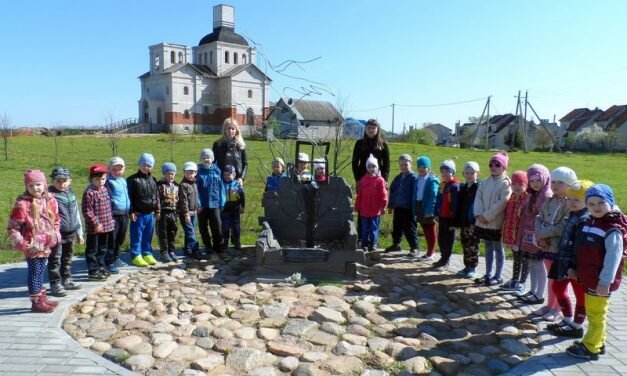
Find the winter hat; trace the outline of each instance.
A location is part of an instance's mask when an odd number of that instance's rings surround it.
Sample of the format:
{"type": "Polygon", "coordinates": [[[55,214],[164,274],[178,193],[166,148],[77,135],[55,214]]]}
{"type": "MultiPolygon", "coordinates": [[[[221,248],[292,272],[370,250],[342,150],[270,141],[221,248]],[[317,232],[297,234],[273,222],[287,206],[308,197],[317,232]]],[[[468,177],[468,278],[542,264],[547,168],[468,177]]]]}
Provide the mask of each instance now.
{"type": "Polygon", "coordinates": [[[213,162],[215,160],[213,151],[209,148],[206,148],[202,150],[200,154],[200,159],[203,160],[203,159],[208,156],[213,162]]]}
{"type": "Polygon", "coordinates": [[[445,168],[447,169],[454,175],[456,171],[456,166],[454,161],[452,160],[446,160],[442,162],[440,166],[440,169],[445,168]]]}
{"type": "Polygon", "coordinates": [[[47,183],[45,175],[41,170],[27,170],[24,174],[24,182],[25,186],[27,186],[32,183],[40,182],[44,183],[45,186],[47,186],[47,183]]]}
{"type": "Polygon", "coordinates": [[[310,161],[309,157],[307,153],[301,153],[303,152],[299,153],[298,154],[298,162],[308,162],[310,161]]]}
{"type": "Polygon", "coordinates": [[[170,162],[165,162],[167,163],[163,163],[162,168],[162,173],[165,174],[169,172],[173,172],[175,173],[177,172],[177,168],[175,164],[170,162]]]}
{"type": "Polygon", "coordinates": [[[184,164],[184,171],[197,171],[197,165],[196,163],[192,161],[189,161],[184,164]]]}
{"type": "Polygon", "coordinates": [[[230,173],[233,177],[234,179],[236,176],[236,171],[234,166],[232,165],[226,165],[224,168],[223,173],[230,173]]]}
{"type": "Polygon", "coordinates": [[[501,152],[497,152],[491,157],[490,162],[494,161],[498,162],[502,165],[505,170],[508,168],[509,157],[507,153],[501,152]]]}
{"type": "Polygon", "coordinates": [[[464,171],[466,168],[470,168],[475,172],[480,172],[480,167],[478,163],[474,161],[469,161],[464,164],[464,171]]]}
{"type": "Polygon", "coordinates": [[[612,189],[608,185],[602,184],[595,184],[586,190],[585,198],[587,202],[590,197],[598,197],[609,204],[611,208],[614,207],[614,198],[612,189]]]}
{"type": "Polygon", "coordinates": [[[399,157],[399,162],[402,161],[406,161],[410,162],[412,161],[412,157],[408,154],[401,154],[399,157]]]}
{"type": "Polygon", "coordinates": [[[94,164],[96,165],[92,165],[89,169],[89,174],[90,178],[94,176],[105,174],[108,172],[107,167],[101,164],[94,164]]]}
{"type": "Polygon", "coordinates": [[[378,160],[372,155],[374,154],[370,154],[366,161],[366,167],[370,165],[373,165],[378,168],[378,160]]]}
{"type": "Polygon", "coordinates": [[[525,171],[517,170],[512,174],[511,181],[512,185],[516,184],[520,184],[527,188],[528,184],[528,181],[527,174],[525,171]]]}
{"type": "Polygon", "coordinates": [[[539,177],[542,183],[543,187],[541,190],[543,190],[548,187],[550,187],[550,174],[548,170],[544,165],[538,164],[534,164],[528,168],[527,173],[527,179],[530,180],[535,177],[539,177]]]}
{"type": "Polygon", "coordinates": [[[417,166],[423,166],[426,168],[431,168],[431,161],[429,157],[425,156],[420,156],[417,160],[416,162],[417,166]]]}
{"type": "Polygon", "coordinates": [[[325,168],[326,162],[325,164],[325,160],[321,158],[318,158],[313,160],[313,166],[314,170],[316,170],[320,168],[325,168]]]}
{"type": "Polygon", "coordinates": [[[125,167],[125,161],[120,157],[119,157],[115,156],[117,157],[112,157],[109,161],[108,166],[111,167],[118,165],[125,167]]]}
{"type": "Polygon", "coordinates": [[[278,164],[285,168],[285,163],[283,159],[279,157],[275,157],[272,162],[273,166],[276,164],[278,164]]]}
{"type": "Polygon", "coordinates": [[[71,178],[70,170],[69,169],[65,167],[58,166],[54,168],[53,169],[50,176],[51,177],[53,181],[54,180],[58,178],[68,179],[71,178]]]}
{"type": "Polygon", "coordinates": [[[577,196],[580,200],[585,201],[586,195],[586,191],[595,184],[591,181],[587,180],[576,180],[571,186],[570,184],[567,194],[569,196],[577,196]]]}
{"type": "Polygon", "coordinates": [[[138,163],[140,166],[145,164],[146,165],[150,166],[151,168],[154,167],[155,163],[155,159],[153,155],[149,153],[143,153],[140,157],[138,163]]]}
{"type": "Polygon", "coordinates": [[[559,167],[551,172],[550,176],[552,181],[561,181],[565,183],[569,186],[576,182],[577,178],[575,172],[571,169],[567,167],[559,167]]]}

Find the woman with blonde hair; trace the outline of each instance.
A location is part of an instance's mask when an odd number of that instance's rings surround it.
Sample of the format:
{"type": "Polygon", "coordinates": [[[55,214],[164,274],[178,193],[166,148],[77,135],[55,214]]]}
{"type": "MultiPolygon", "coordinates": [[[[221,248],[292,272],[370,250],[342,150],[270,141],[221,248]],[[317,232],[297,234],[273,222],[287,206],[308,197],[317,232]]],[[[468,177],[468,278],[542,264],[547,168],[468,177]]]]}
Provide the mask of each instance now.
{"type": "Polygon", "coordinates": [[[224,120],[222,131],[222,136],[214,142],[212,149],[215,155],[215,161],[222,172],[228,164],[235,167],[237,179],[242,185],[244,178],[245,180],[248,165],[247,163],[246,146],[241,134],[240,128],[238,122],[231,117],[224,120]]]}

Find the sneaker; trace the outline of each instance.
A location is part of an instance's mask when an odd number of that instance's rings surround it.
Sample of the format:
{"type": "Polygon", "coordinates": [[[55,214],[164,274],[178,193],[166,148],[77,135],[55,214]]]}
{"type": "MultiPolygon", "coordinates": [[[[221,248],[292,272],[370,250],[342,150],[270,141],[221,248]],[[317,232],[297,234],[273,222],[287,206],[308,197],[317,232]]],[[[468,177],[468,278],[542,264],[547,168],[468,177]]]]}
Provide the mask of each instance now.
{"type": "Polygon", "coordinates": [[[579,342],[575,342],[575,343],[566,349],[566,353],[574,357],[583,359],[592,360],[598,360],[600,354],[591,353],[583,344],[579,342]]]}
{"type": "Polygon", "coordinates": [[[446,263],[442,264],[434,265],[433,267],[435,271],[444,271],[448,270],[448,263],[446,263]]]}
{"type": "MultiPolygon", "coordinates": [[[[535,305],[538,304],[543,304],[545,300],[544,298],[539,298],[534,295],[535,294],[530,294],[522,297],[520,299],[523,303],[535,305]]],[[[538,315],[540,316],[546,313],[546,311],[542,312],[544,313],[538,315]]]]}
{"type": "Polygon", "coordinates": [[[533,315],[542,317],[549,312],[549,308],[547,306],[543,306],[539,308],[530,313],[533,315]]]}
{"type": "Polygon", "coordinates": [[[107,279],[107,277],[99,271],[94,271],[96,272],[91,272],[88,274],[88,278],[89,280],[98,281],[102,281],[107,279]]]}
{"type": "Polygon", "coordinates": [[[175,262],[179,259],[178,258],[175,253],[175,251],[168,251],[168,254],[170,258],[173,262],[175,262]]]}
{"type": "Polygon", "coordinates": [[[469,269],[466,273],[465,277],[468,278],[472,279],[476,277],[476,271],[473,269],[469,269]]]}
{"type": "Polygon", "coordinates": [[[544,320],[553,322],[562,318],[562,316],[560,312],[550,310],[542,316],[544,320]]]}
{"type": "Polygon", "coordinates": [[[502,284],[503,282],[502,278],[491,277],[486,283],[486,286],[494,286],[502,284]]]}
{"type": "Polygon", "coordinates": [[[241,250],[241,246],[240,242],[234,242],[233,247],[236,250],[241,250]]]}
{"type": "Polygon", "coordinates": [[[435,256],[433,255],[424,254],[418,259],[422,262],[429,262],[434,260],[435,258],[435,256]]]}
{"type": "Polygon", "coordinates": [[[409,251],[409,253],[412,255],[417,256],[420,252],[421,251],[417,248],[414,248],[409,251]]]}
{"type": "Polygon", "coordinates": [[[557,323],[552,323],[547,325],[546,328],[547,330],[552,331],[560,327],[565,326],[569,326],[571,325],[567,322],[563,320],[562,320],[557,323]]]}
{"type": "Polygon", "coordinates": [[[162,263],[170,263],[172,260],[169,255],[168,252],[162,252],[161,255],[160,259],[162,263]]]}
{"type": "Polygon", "coordinates": [[[50,290],[52,295],[56,297],[64,297],[68,294],[67,293],[64,287],[59,283],[53,283],[55,284],[51,284],[50,290]]]}
{"type": "Polygon", "coordinates": [[[128,266],[128,264],[120,259],[118,258],[113,265],[114,265],[119,268],[123,267],[128,266]]]}
{"type": "Polygon", "coordinates": [[[515,293],[519,295],[519,296],[524,294],[525,290],[525,285],[519,282],[516,287],[514,291],[515,293]]]}
{"type": "MultiPolygon", "coordinates": [[[[582,338],[584,334],[584,331],[582,327],[576,328],[568,324],[564,325],[556,328],[550,331],[555,335],[560,336],[574,338],[582,338]]],[[[604,346],[602,349],[604,354],[604,346]]]]}
{"type": "Polygon", "coordinates": [[[81,288],[82,286],[71,279],[67,279],[66,281],[65,279],[64,285],[63,283],[65,289],[68,290],[77,290],[81,288]]]}
{"type": "Polygon", "coordinates": [[[143,256],[137,256],[132,259],[132,264],[138,267],[145,267],[149,265],[142,257],[143,256]]]}
{"type": "Polygon", "coordinates": [[[112,264],[107,266],[108,271],[112,274],[117,274],[119,273],[119,269],[118,268],[115,264],[112,264]]]}
{"type": "Polygon", "coordinates": [[[368,250],[369,252],[373,252],[377,250],[377,246],[375,243],[374,245],[372,244],[368,246],[368,250]]]}
{"type": "Polygon", "coordinates": [[[483,275],[485,276],[479,278],[475,278],[474,283],[478,285],[486,285],[490,279],[487,275],[483,275]]]}
{"type": "Polygon", "coordinates": [[[393,244],[385,249],[386,254],[387,253],[392,252],[398,252],[402,250],[400,244],[393,244]]]}
{"type": "MultiPolygon", "coordinates": [[[[599,355],[604,355],[606,352],[605,344],[601,345],[600,352],[599,350],[599,355]]],[[[581,342],[579,341],[574,341],[574,344],[581,344],[581,342]]]]}
{"type": "Polygon", "coordinates": [[[143,255],[143,260],[149,265],[155,265],[157,264],[157,260],[152,256],[154,255],[143,255]]]}
{"type": "Polygon", "coordinates": [[[112,273],[106,268],[105,267],[101,267],[99,270],[99,272],[105,276],[105,277],[109,277],[112,273]]]}
{"type": "Polygon", "coordinates": [[[461,270],[456,273],[456,276],[462,277],[466,277],[469,270],[466,266],[465,268],[461,270]]]}
{"type": "Polygon", "coordinates": [[[513,291],[515,290],[518,283],[518,281],[512,279],[512,280],[509,281],[500,285],[500,289],[507,291],[513,291]]]}

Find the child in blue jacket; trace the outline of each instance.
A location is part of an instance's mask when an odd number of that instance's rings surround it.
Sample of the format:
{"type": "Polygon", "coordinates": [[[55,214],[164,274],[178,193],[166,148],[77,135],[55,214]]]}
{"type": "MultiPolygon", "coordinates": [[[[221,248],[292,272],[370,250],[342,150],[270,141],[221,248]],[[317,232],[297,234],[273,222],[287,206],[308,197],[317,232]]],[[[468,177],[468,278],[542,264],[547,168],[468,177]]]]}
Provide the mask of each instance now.
{"type": "Polygon", "coordinates": [[[431,162],[429,157],[423,155],[417,159],[416,163],[418,172],[414,191],[414,196],[416,201],[415,212],[417,221],[421,226],[427,245],[427,252],[419,258],[422,261],[431,261],[434,259],[437,234],[435,215],[435,207],[440,181],[431,171],[431,162]]]}
{"type": "Polygon", "coordinates": [[[115,274],[119,272],[118,267],[124,264],[119,258],[120,249],[126,238],[127,232],[129,225],[130,201],[127,182],[123,176],[125,171],[125,161],[119,157],[114,157],[109,160],[107,180],[105,185],[111,199],[111,204],[113,217],[115,224],[113,236],[109,237],[109,242],[105,259],[105,264],[110,272],[115,274]]]}
{"type": "Polygon", "coordinates": [[[444,160],[440,166],[441,177],[441,181],[436,202],[436,214],[438,218],[438,243],[442,257],[432,265],[437,270],[443,270],[447,269],[455,239],[455,229],[458,225],[456,222],[456,216],[458,204],[458,196],[460,185],[458,179],[454,176],[456,172],[456,166],[453,160],[444,160]]]}
{"type": "Polygon", "coordinates": [[[386,248],[385,252],[401,251],[400,243],[403,233],[409,244],[411,253],[417,253],[418,245],[417,228],[417,224],[414,211],[415,202],[414,187],[415,189],[416,176],[411,170],[412,161],[411,156],[407,154],[402,154],[399,158],[399,166],[401,173],[395,177],[390,186],[390,191],[388,208],[390,213],[393,213],[393,229],[392,233],[393,243],[390,247],[386,248]]]}
{"type": "Polygon", "coordinates": [[[215,252],[222,252],[222,230],[221,225],[220,210],[224,207],[226,199],[222,183],[222,174],[218,166],[213,163],[214,159],[214,154],[212,150],[208,148],[202,150],[200,154],[201,163],[198,167],[198,173],[196,179],[200,204],[198,217],[199,229],[204,246],[207,253],[211,249],[215,252]]]}

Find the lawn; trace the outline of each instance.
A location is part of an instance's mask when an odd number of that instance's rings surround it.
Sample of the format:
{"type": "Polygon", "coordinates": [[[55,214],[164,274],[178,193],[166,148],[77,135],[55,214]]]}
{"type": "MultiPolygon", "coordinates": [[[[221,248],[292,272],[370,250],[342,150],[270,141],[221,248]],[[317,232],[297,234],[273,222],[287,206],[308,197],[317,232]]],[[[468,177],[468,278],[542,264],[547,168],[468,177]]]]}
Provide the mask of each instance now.
{"type": "MultiPolygon", "coordinates": [[[[0,195],[0,226],[6,229],[7,219],[16,196],[23,192],[23,170],[38,168],[48,174],[55,165],[69,166],[73,174],[73,186],[79,200],[87,183],[87,169],[94,163],[106,163],[112,154],[107,137],[81,136],[50,137],[35,136],[10,138],[9,143],[9,161],[0,161],[0,181],[4,182],[0,195]]],[[[587,154],[529,153],[516,152],[510,154],[510,172],[519,169],[523,170],[535,163],[544,163],[550,170],[559,166],[573,167],[579,177],[605,183],[613,187],[618,205],[627,193],[627,187],[624,183],[627,173],[623,169],[627,164],[627,154],[587,154]]],[[[197,161],[200,150],[211,146],[217,135],[178,138],[173,142],[168,135],[151,135],[147,136],[128,136],[119,139],[119,155],[127,161],[126,177],[135,172],[137,159],[142,152],[151,152],[156,159],[155,177],[161,178],[160,165],[164,162],[173,160],[179,168],[188,160],[197,161]]],[[[292,160],[294,153],[294,142],[247,141],[249,164],[249,171],[245,184],[247,207],[242,219],[242,244],[254,244],[259,228],[258,217],[263,214],[260,201],[272,156],[281,153],[292,160]]],[[[398,143],[391,143],[390,148],[392,161],[401,153],[410,153],[414,158],[424,154],[430,157],[435,168],[445,159],[454,159],[460,171],[466,161],[475,160],[487,171],[487,163],[492,152],[479,151],[398,143]]],[[[21,255],[11,250],[5,230],[0,235],[0,264],[22,259],[21,255]]],[[[391,215],[383,217],[380,246],[390,245],[391,215]]],[[[349,165],[341,173],[354,188],[354,181],[349,165]]],[[[341,148],[343,157],[351,156],[353,145],[341,148]]],[[[398,175],[398,166],[393,161],[391,175],[398,175]]],[[[182,244],[182,231],[179,231],[179,244],[182,244]]],[[[177,181],[182,177],[182,171],[178,170],[177,181]]],[[[153,245],[158,249],[155,235],[153,245]]]]}

